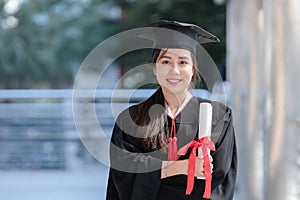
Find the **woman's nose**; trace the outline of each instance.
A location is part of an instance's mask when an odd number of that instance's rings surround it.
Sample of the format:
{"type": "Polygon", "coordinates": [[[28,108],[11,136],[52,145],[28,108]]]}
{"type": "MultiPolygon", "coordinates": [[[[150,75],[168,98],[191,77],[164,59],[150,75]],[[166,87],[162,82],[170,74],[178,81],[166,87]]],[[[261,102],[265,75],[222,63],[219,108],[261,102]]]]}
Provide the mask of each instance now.
{"type": "Polygon", "coordinates": [[[171,65],[171,71],[177,74],[179,74],[179,68],[178,64],[175,63],[171,65]]]}

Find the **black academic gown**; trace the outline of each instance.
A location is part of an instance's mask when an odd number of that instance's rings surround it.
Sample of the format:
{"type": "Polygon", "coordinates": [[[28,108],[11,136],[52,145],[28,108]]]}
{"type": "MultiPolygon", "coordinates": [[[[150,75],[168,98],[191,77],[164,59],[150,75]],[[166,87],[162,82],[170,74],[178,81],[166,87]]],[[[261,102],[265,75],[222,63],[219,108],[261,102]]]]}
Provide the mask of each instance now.
{"type": "MultiPolygon", "coordinates": [[[[120,114],[114,127],[111,141],[114,146],[126,151],[115,150],[111,147],[111,165],[115,165],[110,168],[106,200],[167,200],[171,199],[176,200],[201,200],[203,195],[205,186],[205,180],[201,180],[195,179],[193,191],[190,195],[185,195],[187,180],[187,175],[179,175],[161,179],[161,168],[162,160],[167,160],[167,153],[151,154],[147,154],[150,150],[145,149],[138,138],[134,137],[132,133],[135,133],[136,128],[131,120],[128,120],[128,112],[132,117],[142,114],[138,112],[140,103],[124,111],[120,114]],[[144,173],[135,173],[136,171],[144,173]]],[[[210,153],[213,159],[212,187],[211,200],[232,200],[235,187],[237,167],[237,153],[233,126],[231,110],[224,105],[216,102],[210,102],[213,107],[212,132],[211,138],[215,145],[216,151],[210,153]]],[[[200,98],[193,97],[181,112],[175,119],[177,132],[178,149],[188,143],[192,140],[197,138],[199,118],[199,103],[208,101],[200,98]]],[[[156,98],[161,90],[159,90],[149,98],[156,98]]],[[[186,156],[182,156],[178,159],[187,159],[189,155],[189,151],[186,156]]],[[[159,105],[163,102],[157,102],[159,105]]],[[[168,117],[168,121],[172,120],[168,117]]]]}

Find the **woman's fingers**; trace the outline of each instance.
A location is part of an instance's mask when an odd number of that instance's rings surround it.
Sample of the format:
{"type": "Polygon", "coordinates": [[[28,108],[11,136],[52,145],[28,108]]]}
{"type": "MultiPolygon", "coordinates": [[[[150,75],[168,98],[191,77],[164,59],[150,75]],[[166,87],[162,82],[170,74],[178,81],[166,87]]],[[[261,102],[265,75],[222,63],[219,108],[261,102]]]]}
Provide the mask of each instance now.
{"type": "MultiPolygon", "coordinates": [[[[204,158],[202,157],[197,157],[196,159],[195,174],[193,174],[197,177],[205,178],[204,171],[204,158]]],[[[213,170],[213,166],[212,162],[213,160],[212,156],[209,155],[210,167],[210,171],[212,174],[213,170]]]]}
{"type": "Polygon", "coordinates": [[[213,171],[213,163],[212,165],[213,159],[211,155],[209,155],[210,164],[211,174],[213,171]]]}

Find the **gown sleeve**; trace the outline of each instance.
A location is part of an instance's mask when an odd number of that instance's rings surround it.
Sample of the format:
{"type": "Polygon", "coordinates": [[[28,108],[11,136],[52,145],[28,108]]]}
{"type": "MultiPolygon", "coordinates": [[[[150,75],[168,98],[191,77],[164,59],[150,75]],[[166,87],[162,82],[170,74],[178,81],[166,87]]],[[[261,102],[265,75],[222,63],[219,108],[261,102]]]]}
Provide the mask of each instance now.
{"type": "Polygon", "coordinates": [[[110,149],[110,160],[111,164],[107,189],[106,199],[109,200],[152,200],[156,199],[160,186],[161,166],[162,162],[160,159],[148,154],[144,152],[137,138],[127,133],[129,131],[134,131],[134,128],[130,127],[130,123],[121,114],[118,118],[113,130],[110,149]]]}
{"type": "MultiPolygon", "coordinates": [[[[213,129],[214,133],[219,136],[215,143],[216,147],[216,151],[211,153],[213,160],[213,167],[214,165],[212,176],[212,189],[211,200],[220,200],[218,199],[227,200],[232,200],[234,194],[236,181],[237,163],[237,151],[234,131],[231,110],[224,106],[225,112],[218,110],[216,119],[218,119],[213,129]]],[[[223,109],[219,107],[219,109],[223,109]]]]}

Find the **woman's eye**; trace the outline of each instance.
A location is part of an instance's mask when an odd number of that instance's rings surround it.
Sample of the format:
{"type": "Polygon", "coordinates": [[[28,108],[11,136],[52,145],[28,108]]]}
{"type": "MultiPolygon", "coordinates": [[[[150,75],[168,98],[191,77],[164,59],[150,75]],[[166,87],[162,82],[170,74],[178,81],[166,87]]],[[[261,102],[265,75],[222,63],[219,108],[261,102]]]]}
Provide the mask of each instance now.
{"type": "Polygon", "coordinates": [[[168,60],[164,60],[163,62],[162,60],[162,64],[169,64],[169,61],[168,60]]]}
{"type": "Polygon", "coordinates": [[[186,61],[181,61],[180,64],[183,65],[187,65],[189,63],[186,61]]]}

